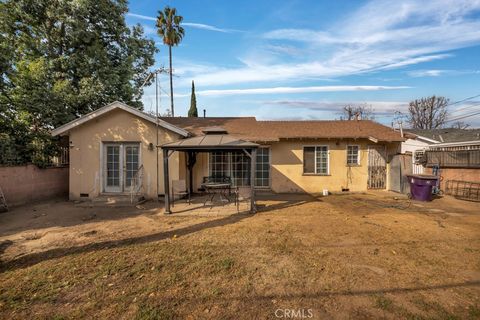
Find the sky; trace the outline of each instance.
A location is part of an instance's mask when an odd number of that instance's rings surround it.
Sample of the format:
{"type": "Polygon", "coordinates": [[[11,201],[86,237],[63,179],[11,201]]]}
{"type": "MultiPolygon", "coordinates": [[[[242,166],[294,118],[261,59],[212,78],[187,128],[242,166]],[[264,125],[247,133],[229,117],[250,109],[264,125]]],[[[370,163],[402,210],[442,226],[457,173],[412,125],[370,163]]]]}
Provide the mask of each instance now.
{"type": "MultiPolygon", "coordinates": [[[[213,1],[169,1],[131,0],[126,20],[129,25],[142,24],[147,36],[154,39],[159,50],[154,68],[168,65],[168,49],[156,34],[155,17],[166,5],[175,7],[184,20],[185,37],[179,46],[173,48],[175,116],[186,116],[190,103],[191,81],[195,81],[197,105],[200,115],[206,109],[207,116],[256,116],[259,120],[312,119],[339,119],[344,105],[366,105],[374,110],[376,121],[389,125],[400,115],[406,115],[409,101],[432,95],[444,96],[451,101],[448,107],[450,124],[457,119],[476,127],[480,126],[480,112],[480,0],[404,1],[281,1],[277,0],[213,1]]],[[[160,75],[160,109],[163,113],[169,107],[169,83],[167,75],[160,75]]],[[[155,87],[146,87],[143,99],[145,110],[153,110],[155,106],[155,87]]]]}

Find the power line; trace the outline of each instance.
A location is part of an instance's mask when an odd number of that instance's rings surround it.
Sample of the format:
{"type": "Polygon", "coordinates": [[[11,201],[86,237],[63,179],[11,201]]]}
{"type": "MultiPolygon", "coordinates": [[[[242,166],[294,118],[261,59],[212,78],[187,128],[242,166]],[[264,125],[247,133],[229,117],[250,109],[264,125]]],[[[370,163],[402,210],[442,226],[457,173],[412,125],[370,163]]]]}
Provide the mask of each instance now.
{"type": "Polygon", "coordinates": [[[453,113],[466,110],[467,109],[469,109],[480,105],[480,104],[473,104],[475,105],[471,105],[455,110],[451,112],[453,113]]]}
{"type": "Polygon", "coordinates": [[[446,107],[447,107],[463,102],[479,97],[480,97],[480,94],[470,97],[457,101],[454,102],[446,105],[446,107]]]}
{"type": "MultiPolygon", "coordinates": [[[[450,103],[447,103],[445,106],[446,108],[460,103],[463,102],[479,97],[480,97],[480,94],[478,94],[467,98],[450,103]]],[[[475,106],[478,106],[476,105],[472,105],[474,106],[469,106],[452,111],[452,112],[456,112],[462,110],[475,106]]],[[[403,112],[397,111],[395,111],[401,114],[403,112]]]]}
{"type": "Polygon", "coordinates": [[[446,121],[445,122],[445,123],[459,120],[467,118],[478,115],[480,115],[480,112],[474,112],[476,113],[469,114],[462,116],[458,116],[452,119],[450,119],[446,121]]]}

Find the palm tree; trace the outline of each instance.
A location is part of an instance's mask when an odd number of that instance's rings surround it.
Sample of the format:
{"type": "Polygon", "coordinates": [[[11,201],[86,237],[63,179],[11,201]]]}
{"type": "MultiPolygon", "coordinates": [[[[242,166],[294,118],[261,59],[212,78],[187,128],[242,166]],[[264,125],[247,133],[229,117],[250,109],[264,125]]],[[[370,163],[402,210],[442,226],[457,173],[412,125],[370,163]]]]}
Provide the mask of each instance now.
{"type": "Polygon", "coordinates": [[[180,25],[183,20],[183,17],[176,14],[176,9],[166,6],[163,11],[159,11],[156,23],[157,31],[158,35],[163,39],[163,43],[169,47],[169,64],[170,86],[171,112],[172,116],[174,116],[173,84],[172,73],[172,46],[176,46],[182,41],[184,34],[184,29],[180,25]]]}

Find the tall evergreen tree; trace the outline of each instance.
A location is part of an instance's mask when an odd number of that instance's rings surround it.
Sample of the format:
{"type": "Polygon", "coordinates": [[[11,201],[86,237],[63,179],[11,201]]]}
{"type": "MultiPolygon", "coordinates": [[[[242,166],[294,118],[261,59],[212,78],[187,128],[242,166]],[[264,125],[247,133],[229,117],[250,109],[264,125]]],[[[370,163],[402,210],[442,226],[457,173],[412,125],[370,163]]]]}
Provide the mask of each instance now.
{"type": "Polygon", "coordinates": [[[198,117],[198,112],[196,104],[196,99],[194,82],[192,79],[191,101],[190,106],[190,108],[188,112],[188,117],[198,117]]]}
{"type": "Polygon", "coordinates": [[[73,2],[68,0],[0,0],[0,134],[12,140],[14,145],[26,145],[36,139],[47,139],[49,130],[115,100],[119,100],[138,108],[142,108],[140,88],[148,72],[148,68],[154,64],[154,54],[157,50],[153,40],[145,38],[143,30],[139,24],[129,28],[125,21],[125,15],[128,10],[127,0],[86,0],[73,2]],[[27,133],[18,134],[18,128],[27,128],[27,133]]]}

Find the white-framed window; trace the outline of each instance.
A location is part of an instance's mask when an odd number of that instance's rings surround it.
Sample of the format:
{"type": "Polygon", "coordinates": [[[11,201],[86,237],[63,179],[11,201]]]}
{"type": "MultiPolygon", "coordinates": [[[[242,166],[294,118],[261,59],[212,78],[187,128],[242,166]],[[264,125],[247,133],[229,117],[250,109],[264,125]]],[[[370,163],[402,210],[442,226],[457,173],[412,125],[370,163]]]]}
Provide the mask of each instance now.
{"type": "Polygon", "coordinates": [[[270,187],[270,148],[266,147],[261,147],[257,149],[256,166],[256,172],[255,187],[270,187]]]}
{"type": "Polygon", "coordinates": [[[303,173],[306,174],[329,175],[329,151],[328,146],[305,146],[303,152],[304,150],[304,156],[303,158],[304,162],[303,173]]]}
{"type": "Polygon", "coordinates": [[[348,145],[347,148],[347,165],[351,166],[354,165],[360,165],[360,155],[359,151],[360,149],[358,145],[348,145]]]}
{"type": "MultiPolygon", "coordinates": [[[[209,176],[226,177],[230,177],[234,186],[250,186],[250,170],[251,166],[250,159],[244,152],[211,152],[209,155],[209,176]]],[[[266,147],[257,148],[256,165],[256,172],[255,187],[270,187],[270,148],[266,147]]]]}

